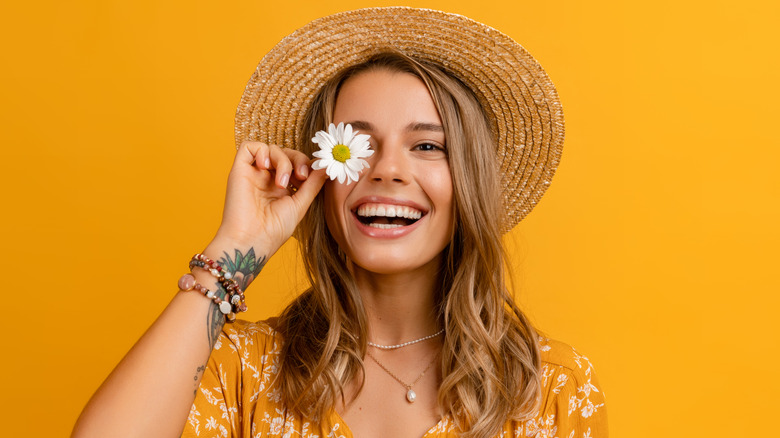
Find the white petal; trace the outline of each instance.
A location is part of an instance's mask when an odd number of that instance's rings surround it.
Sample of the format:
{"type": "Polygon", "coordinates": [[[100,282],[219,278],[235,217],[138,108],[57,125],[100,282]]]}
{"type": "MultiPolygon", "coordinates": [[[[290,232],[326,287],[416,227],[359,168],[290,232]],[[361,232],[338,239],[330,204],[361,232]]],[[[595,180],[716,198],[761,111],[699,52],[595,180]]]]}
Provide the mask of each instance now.
{"type": "Polygon", "coordinates": [[[355,151],[351,153],[351,157],[358,158],[364,158],[372,156],[374,152],[374,151],[369,149],[367,150],[359,151],[355,151]]]}
{"type": "Polygon", "coordinates": [[[368,168],[370,167],[367,161],[362,159],[356,158],[355,157],[355,161],[356,161],[360,164],[362,168],[368,168]]]}
{"type": "Polygon", "coordinates": [[[331,160],[324,159],[320,159],[315,161],[312,163],[312,168],[316,170],[327,168],[330,163],[329,161],[333,161],[331,160]]]}
{"type": "Polygon", "coordinates": [[[364,134],[357,134],[353,143],[354,144],[362,144],[364,143],[368,145],[370,144],[369,139],[370,141],[370,135],[364,134]]]}
{"type": "Polygon", "coordinates": [[[358,181],[359,177],[358,173],[354,171],[348,167],[345,166],[344,168],[347,178],[347,184],[348,184],[352,181],[358,181]]]}
{"type": "Polygon", "coordinates": [[[347,160],[345,164],[347,168],[351,169],[352,171],[357,172],[361,171],[363,167],[360,161],[363,161],[351,158],[347,160]]]}
{"type": "Polygon", "coordinates": [[[369,149],[364,145],[359,145],[353,144],[349,146],[351,154],[352,153],[359,153],[369,149]]]}
{"type": "Polygon", "coordinates": [[[342,121],[337,127],[336,131],[336,135],[334,135],[334,136],[339,144],[344,144],[344,124],[342,121]]]}
{"type": "Polygon", "coordinates": [[[317,135],[319,139],[320,139],[318,143],[321,148],[325,148],[332,149],[337,143],[336,139],[331,135],[323,131],[318,131],[317,135]]]}
{"type": "Polygon", "coordinates": [[[318,131],[315,135],[311,140],[313,143],[318,143],[321,141],[322,137],[323,131],[318,131]]]}
{"type": "Polygon", "coordinates": [[[369,142],[359,142],[353,141],[351,147],[350,145],[351,150],[356,151],[354,152],[366,151],[371,150],[371,146],[369,142]]]}
{"type": "Polygon", "coordinates": [[[343,170],[341,170],[343,166],[340,162],[334,160],[329,163],[328,164],[326,171],[327,174],[330,178],[332,180],[336,179],[340,172],[343,173],[343,170]]]}
{"type": "Polygon", "coordinates": [[[328,159],[332,158],[332,151],[320,150],[319,150],[312,153],[313,156],[319,158],[324,159],[328,159]]]}
{"type": "Polygon", "coordinates": [[[338,167],[338,172],[337,176],[338,182],[343,184],[346,178],[346,169],[343,165],[338,167]]]}
{"type": "Polygon", "coordinates": [[[343,134],[342,141],[344,145],[349,145],[353,138],[353,130],[351,124],[346,124],[344,128],[344,132],[343,134]]]}
{"type": "Polygon", "coordinates": [[[337,130],[336,125],[335,125],[332,123],[330,123],[328,128],[328,132],[335,140],[335,138],[337,134],[337,130]]]}
{"type": "Polygon", "coordinates": [[[335,160],[328,160],[326,169],[326,174],[333,179],[335,178],[336,168],[338,164],[335,160]]]}

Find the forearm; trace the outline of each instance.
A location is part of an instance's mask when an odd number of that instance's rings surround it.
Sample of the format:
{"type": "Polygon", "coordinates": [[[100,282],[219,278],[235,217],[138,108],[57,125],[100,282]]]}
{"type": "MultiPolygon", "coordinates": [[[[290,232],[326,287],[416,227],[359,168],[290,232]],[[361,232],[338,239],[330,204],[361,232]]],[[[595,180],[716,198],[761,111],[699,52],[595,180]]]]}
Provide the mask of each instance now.
{"type": "MultiPolygon", "coordinates": [[[[195,291],[179,292],[165,310],[105,381],[86,406],[74,429],[75,437],[135,437],[180,436],[212,348],[224,323],[224,316],[210,299],[195,291]]],[[[309,158],[297,151],[257,142],[245,142],[238,148],[229,178],[223,219],[215,239],[203,253],[219,263],[243,289],[256,277],[266,260],[290,237],[328,177],[323,169],[310,172],[309,158]],[[292,190],[288,187],[291,182],[296,189],[292,190]]],[[[196,281],[211,291],[221,287],[215,278],[204,269],[195,268],[196,281]]]]}
{"type": "MultiPolygon", "coordinates": [[[[74,437],[117,436],[169,437],[180,435],[193,401],[210,353],[225,321],[224,316],[210,299],[195,291],[180,291],[158,318],[109,376],[86,406],[74,429],[74,437]]],[[[243,263],[243,272],[232,272],[243,287],[261,270],[265,257],[256,260],[252,257],[251,263],[243,263]]],[[[215,278],[203,269],[197,268],[193,270],[197,282],[211,290],[223,290],[215,278]]],[[[222,267],[235,266],[236,255],[221,254],[210,248],[204,253],[219,261],[222,267]]],[[[247,251],[238,253],[243,257],[247,251]]]]}

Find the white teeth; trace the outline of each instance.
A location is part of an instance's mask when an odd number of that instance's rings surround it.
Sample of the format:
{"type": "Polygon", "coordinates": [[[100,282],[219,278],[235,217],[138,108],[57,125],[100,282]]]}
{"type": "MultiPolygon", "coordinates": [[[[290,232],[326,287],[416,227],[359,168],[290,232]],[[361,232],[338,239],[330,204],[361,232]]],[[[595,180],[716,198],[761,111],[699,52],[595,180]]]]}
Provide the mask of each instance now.
{"type": "Polygon", "coordinates": [[[367,225],[375,228],[385,229],[389,229],[401,227],[404,225],[396,224],[385,224],[371,223],[367,225]]]}
{"type": "Polygon", "coordinates": [[[387,217],[399,217],[416,220],[422,218],[422,212],[412,207],[406,206],[387,204],[363,204],[357,209],[357,214],[362,217],[374,217],[378,216],[387,217]]]}

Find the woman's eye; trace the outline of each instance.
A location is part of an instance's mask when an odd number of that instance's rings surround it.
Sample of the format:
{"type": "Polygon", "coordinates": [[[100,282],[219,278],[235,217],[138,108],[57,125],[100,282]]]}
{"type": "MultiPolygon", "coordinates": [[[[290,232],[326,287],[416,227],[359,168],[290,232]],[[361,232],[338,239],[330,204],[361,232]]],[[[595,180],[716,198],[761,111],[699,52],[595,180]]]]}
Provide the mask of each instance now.
{"type": "Polygon", "coordinates": [[[444,148],[435,144],[429,143],[423,143],[415,146],[415,149],[423,151],[444,151],[444,148]]]}

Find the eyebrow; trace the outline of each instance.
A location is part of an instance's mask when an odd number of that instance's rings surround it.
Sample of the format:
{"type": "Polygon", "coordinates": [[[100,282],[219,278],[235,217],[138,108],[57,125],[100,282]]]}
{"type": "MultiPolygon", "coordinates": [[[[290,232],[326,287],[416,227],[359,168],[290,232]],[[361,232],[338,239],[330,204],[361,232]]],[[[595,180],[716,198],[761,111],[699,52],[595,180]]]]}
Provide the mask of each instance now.
{"type": "Polygon", "coordinates": [[[370,123],[363,121],[358,120],[356,121],[352,121],[348,122],[348,124],[352,125],[353,129],[358,130],[366,130],[371,131],[372,127],[370,123]]]}
{"type": "Polygon", "coordinates": [[[413,123],[407,126],[407,131],[425,131],[440,132],[444,132],[443,128],[440,124],[434,123],[413,123]]]}
{"type": "MultiPolygon", "coordinates": [[[[437,123],[418,122],[414,122],[407,125],[406,130],[413,132],[423,131],[438,132],[444,132],[443,126],[437,123]]],[[[348,122],[354,129],[359,130],[372,131],[373,129],[372,125],[366,121],[356,120],[358,121],[354,121],[348,122]]]]}

